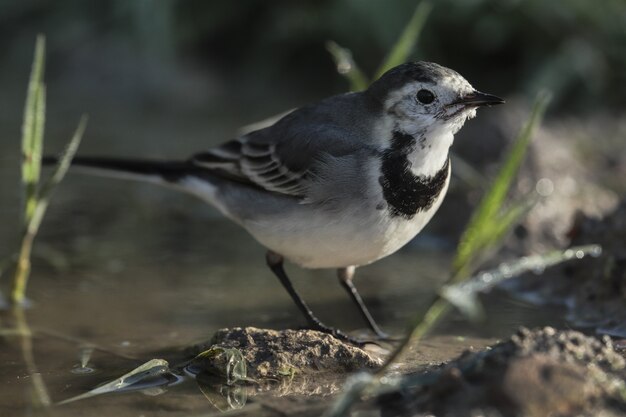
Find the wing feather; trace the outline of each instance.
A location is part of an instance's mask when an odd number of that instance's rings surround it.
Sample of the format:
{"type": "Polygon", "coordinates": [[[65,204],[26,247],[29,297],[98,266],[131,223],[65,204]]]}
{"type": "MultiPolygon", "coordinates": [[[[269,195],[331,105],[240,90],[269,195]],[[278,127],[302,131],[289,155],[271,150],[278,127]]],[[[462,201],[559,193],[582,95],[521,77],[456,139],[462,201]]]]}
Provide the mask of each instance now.
{"type": "Polygon", "coordinates": [[[266,190],[296,197],[302,197],[305,187],[305,172],[295,172],[286,166],[275,151],[276,146],[272,144],[242,142],[246,137],[230,141],[221,146],[203,152],[192,157],[189,161],[196,166],[225,173],[230,176],[234,176],[240,181],[262,188],[266,190]]]}
{"type": "MultiPolygon", "coordinates": [[[[330,158],[341,167],[344,160],[347,167],[355,155],[365,152],[376,156],[379,146],[377,139],[371,136],[371,132],[375,130],[373,124],[380,115],[378,104],[371,102],[360,93],[350,93],[329,98],[310,106],[306,106],[290,113],[269,127],[254,131],[217,147],[194,156],[189,160],[193,165],[240,182],[272,192],[299,198],[303,201],[310,201],[311,187],[321,178],[332,182],[342,178],[327,178],[329,173],[321,172],[328,169],[328,163],[323,162],[330,158]]],[[[339,176],[345,174],[339,169],[339,176]]]]}

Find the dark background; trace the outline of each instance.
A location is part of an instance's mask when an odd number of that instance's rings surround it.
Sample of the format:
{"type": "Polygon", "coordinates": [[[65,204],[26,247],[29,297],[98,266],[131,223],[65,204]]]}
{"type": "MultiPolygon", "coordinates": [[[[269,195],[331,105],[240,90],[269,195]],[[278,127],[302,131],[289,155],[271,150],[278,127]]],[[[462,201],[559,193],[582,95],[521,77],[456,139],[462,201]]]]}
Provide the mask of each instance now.
{"type": "MultiPolygon", "coordinates": [[[[403,29],[418,3],[404,0],[284,1],[119,0],[5,1],[0,2],[0,165],[0,212],[3,253],[13,246],[20,214],[19,159],[19,135],[24,98],[36,33],[47,36],[48,116],[46,142],[47,152],[58,152],[69,137],[82,113],[90,114],[90,123],[79,153],[180,158],[233,137],[239,127],[329,95],[346,91],[349,84],[338,74],[324,44],[330,39],[352,50],[355,59],[369,75],[374,72],[403,29]]],[[[460,133],[456,148],[483,172],[485,167],[466,150],[473,149],[497,162],[502,146],[491,146],[496,135],[489,127],[514,109],[526,109],[538,90],[548,89],[554,94],[547,120],[573,124],[569,132],[578,132],[576,124],[591,120],[596,125],[619,123],[626,103],[626,8],[623,0],[565,0],[561,1],[521,0],[435,0],[412,58],[435,61],[459,71],[478,89],[505,97],[511,105],[484,111],[460,133]]],[[[196,223],[185,219],[216,215],[198,202],[147,186],[70,175],[51,209],[42,236],[61,242],[86,232],[101,239],[111,230],[136,235],[136,222],[153,225],[139,234],[170,246],[185,245],[184,240],[166,240],[159,219],[178,222],[171,234],[189,237],[196,223]]],[[[615,136],[624,133],[623,125],[606,133],[615,136]]],[[[507,133],[515,133],[520,124],[514,124],[507,133]]]]}
{"type": "MultiPolygon", "coordinates": [[[[184,96],[195,89],[195,100],[181,100],[192,108],[215,96],[220,106],[245,103],[272,102],[286,94],[315,98],[345,89],[345,85],[337,76],[323,44],[331,39],[351,49],[357,61],[367,70],[373,71],[396,39],[418,2],[404,0],[389,2],[380,0],[358,1],[226,1],[176,0],[24,1],[3,2],[0,18],[0,54],[3,78],[25,79],[35,33],[45,33],[49,41],[48,81],[52,84],[67,78],[108,91],[110,96],[125,91],[127,100],[150,102],[157,98],[168,99],[174,89],[184,96]]],[[[542,1],[441,0],[434,2],[434,8],[426,24],[414,58],[431,60],[456,69],[478,85],[486,84],[504,94],[519,93],[532,94],[537,88],[548,87],[556,93],[558,108],[583,112],[600,107],[611,109],[623,105],[624,82],[626,78],[626,8],[622,0],[606,0],[595,3],[582,0],[542,1]]]]}

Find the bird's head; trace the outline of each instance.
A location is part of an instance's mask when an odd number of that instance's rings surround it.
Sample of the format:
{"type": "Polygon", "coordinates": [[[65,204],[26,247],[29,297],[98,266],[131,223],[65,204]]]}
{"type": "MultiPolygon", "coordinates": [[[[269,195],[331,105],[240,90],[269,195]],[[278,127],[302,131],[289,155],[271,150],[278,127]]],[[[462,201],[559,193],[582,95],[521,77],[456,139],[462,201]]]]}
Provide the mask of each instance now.
{"type": "Polygon", "coordinates": [[[384,111],[392,120],[395,128],[410,134],[426,131],[434,131],[447,132],[454,134],[462,127],[465,121],[475,116],[477,107],[505,103],[502,99],[496,96],[479,92],[463,77],[455,71],[434,63],[426,62],[412,62],[395,67],[384,74],[370,86],[366,93],[378,101],[382,106],[384,111]]]}

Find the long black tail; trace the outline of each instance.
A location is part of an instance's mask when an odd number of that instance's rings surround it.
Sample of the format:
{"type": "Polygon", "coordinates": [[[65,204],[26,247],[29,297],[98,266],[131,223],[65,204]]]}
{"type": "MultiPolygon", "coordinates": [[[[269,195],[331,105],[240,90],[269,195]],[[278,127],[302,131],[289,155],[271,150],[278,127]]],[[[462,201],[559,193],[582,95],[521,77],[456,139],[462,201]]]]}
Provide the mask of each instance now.
{"type": "MultiPolygon", "coordinates": [[[[100,157],[75,157],[72,161],[72,166],[82,167],[97,174],[109,176],[122,177],[147,180],[149,181],[159,179],[169,182],[176,182],[182,178],[194,174],[198,169],[186,161],[165,161],[141,159],[124,159],[100,157]]],[[[44,156],[42,160],[42,165],[55,165],[58,161],[57,157],[44,156]]]]}

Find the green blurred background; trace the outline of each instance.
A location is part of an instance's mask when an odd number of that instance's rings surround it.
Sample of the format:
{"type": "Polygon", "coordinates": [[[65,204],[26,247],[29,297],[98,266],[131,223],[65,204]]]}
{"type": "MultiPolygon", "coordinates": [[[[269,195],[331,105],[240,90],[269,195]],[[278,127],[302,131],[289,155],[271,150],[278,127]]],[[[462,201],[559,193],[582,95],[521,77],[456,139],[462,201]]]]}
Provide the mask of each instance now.
{"type": "MultiPolygon", "coordinates": [[[[416,5],[415,1],[352,0],[336,1],[264,1],[140,0],[60,1],[4,0],[0,17],[2,79],[25,80],[35,34],[44,32],[49,38],[49,83],[70,78],[115,94],[125,91],[127,100],[150,101],[162,94],[166,100],[170,88],[184,94],[189,87],[200,101],[218,97],[221,105],[241,104],[242,98],[267,102],[291,92],[318,97],[342,90],[343,84],[336,75],[324,46],[325,41],[332,39],[352,50],[358,62],[367,69],[373,70],[396,39],[416,5]]],[[[598,2],[579,0],[542,1],[538,0],[437,0],[425,27],[414,58],[432,60],[457,69],[477,84],[488,82],[492,87],[507,93],[522,91],[532,95],[534,89],[547,86],[557,93],[557,103],[564,108],[581,111],[622,106],[626,71],[626,8],[624,0],[605,0],[598,2]]],[[[198,106],[197,102],[184,99],[190,107],[198,106]]]]}
{"type": "MultiPolygon", "coordinates": [[[[91,117],[80,153],[180,158],[233,137],[241,126],[348,89],[348,83],[338,74],[324,43],[331,39],[352,51],[355,59],[366,72],[373,73],[401,32],[419,2],[403,0],[217,1],[189,0],[1,0],[0,5],[0,123],[0,233],[9,237],[0,243],[3,254],[14,244],[20,211],[19,190],[19,133],[25,93],[36,33],[47,35],[48,115],[46,145],[49,152],[57,152],[68,139],[83,111],[91,117]]],[[[617,120],[624,114],[626,91],[626,2],[622,0],[561,0],[437,0],[425,24],[413,58],[434,61],[459,71],[479,89],[527,104],[539,89],[550,89],[554,95],[549,117],[582,120],[599,115],[617,120]]],[[[150,219],[215,216],[201,204],[150,187],[70,175],[51,211],[43,235],[58,241],[86,233],[100,238],[113,228],[132,234],[136,223],[151,224],[150,219]]],[[[458,148],[478,147],[496,161],[499,154],[479,140],[463,142],[463,135],[481,138],[489,123],[504,118],[505,108],[480,112],[480,129],[469,127],[461,131],[458,148]]],[[[191,224],[173,234],[187,236],[196,230],[191,224]]],[[[161,236],[165,235],[155,225],[143,236],[161,236]]]]}

